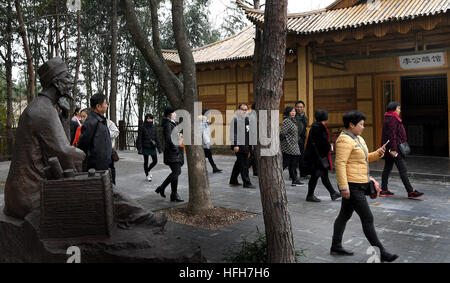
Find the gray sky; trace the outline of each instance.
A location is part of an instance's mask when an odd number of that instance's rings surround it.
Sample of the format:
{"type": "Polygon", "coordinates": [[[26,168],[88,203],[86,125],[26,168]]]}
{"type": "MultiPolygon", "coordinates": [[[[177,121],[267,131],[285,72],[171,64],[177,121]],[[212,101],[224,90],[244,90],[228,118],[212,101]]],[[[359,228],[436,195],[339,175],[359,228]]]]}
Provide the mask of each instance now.
{"type": "MultiPolygon", "coordinates": [[[[336,0],[288,0],[288,13],[292,13],[310,11],[326,7],[330,4],[336,0]]],[[[211,2],[210,11],[211,15],[210,16],[211,23],[216,27],[220,25],[223,20],[224,10],[225,12],[226,7],[231,5],[236,0],[212,0],[211,2]]],[[[261,0],[261,4],[265,2],[265,0],[261,0]]],[[[254,2],[251,0],[247,1],[250,2],[254,2]]]]}

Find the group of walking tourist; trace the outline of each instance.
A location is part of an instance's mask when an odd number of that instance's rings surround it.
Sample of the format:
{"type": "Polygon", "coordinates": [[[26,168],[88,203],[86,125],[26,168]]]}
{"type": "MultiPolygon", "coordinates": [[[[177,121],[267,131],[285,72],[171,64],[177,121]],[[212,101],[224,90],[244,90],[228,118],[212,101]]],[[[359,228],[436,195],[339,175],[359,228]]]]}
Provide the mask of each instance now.
{"type": "MultiPolygon", "coordinates": [[[[314,120],[307,135],[308,119],[305,113],[305,102],[299,101],[293,106],[287,106],[284,110],[279,134],[283,165],[283,170],[288,169],[292,186],[303,186],[309,175],[306,202],[322,202],[314,194],[319,178],[333,201],[342,198],[341,209],[335,221],[330,253],[334,255],[354,255],[342,247],[342,239],[346,224],[355,210],[361,220],[363,231],[370,244],[380,249],[380,260],[389,262],[394,261],[399,255],[389,253],[381,243],[375,230],[373,217],[366,198],[367,195],[385,197],[394,195],[388,188],[388,180],[394,164],[398,169],[407,193],[407,198],[419,198],[424,194],[414,189],[408,179],[405,157],[408,153],[406,133],[400,117],[401,106],[397,101],[388,104],[383,125],[381,147],[370,153],[362,135],[366,118],[364,114],[356,110],[345,113],[342,118],[345,130],[341,132],[334,145],[331,140],[330,131],[327,126],[328,112],[322,108],[314,112],[314,120]],[[386,161],[382,175],[381,190],[369,175],[369,162],[373,162],[382,158],[386,161]],[[329,171],[336,170],[337,192],[329,178],[329,171]],[[335,159],[334,166],[331,155],[335,151],[335,159]]],[[[104,117],[108,104],[105,96],[99,93],[92,96],[90,109],[77,108],[71,122],[71,144],[83,150],[87,157],[83,166],[85,170],[92,168],[99,170],[111,170],[113,182],[115,183],[114,155],[114,141],[119,132],[113,122],[104,117]]],[[[158,153],[163,153],[163,163],[171,168],[171,172],[155,192],[166,199],[165,190],[170,183],[171,190],[170,202],[184,202],[178,193],[178,181],[184,161],[184,150],[180,133],[174,141],[172,132],[177,125],[175,109],[169,107],[165,109],[162,121],[162,141],[155,124],[153,114],[147,114],[143,123],[139,128],[136,143],[137,150],[144,158],[144,173],[148,182],[152,181],[151,171],[158,163],[158,153]],[[149,156],[153,159],[149,165],[149,156]]],[[[231,149],[236,157],[229,181],[230,186],[242,186],[246,188],[255,188],[249,176],[249,167],[253,167],[253,175],[258,176],[255,148],[251,140],[256,117],[255,103],[250,111],[248,104],[239,104],[236,117],[230,122],[231,149]],[[242,183],[237,179],[240,175],[242,183]]],[[[214,174],[223,172],[214,161],[211,149],[212,143],[209,110],[205,108],[199,118],[203,149],[214,174]]]]}

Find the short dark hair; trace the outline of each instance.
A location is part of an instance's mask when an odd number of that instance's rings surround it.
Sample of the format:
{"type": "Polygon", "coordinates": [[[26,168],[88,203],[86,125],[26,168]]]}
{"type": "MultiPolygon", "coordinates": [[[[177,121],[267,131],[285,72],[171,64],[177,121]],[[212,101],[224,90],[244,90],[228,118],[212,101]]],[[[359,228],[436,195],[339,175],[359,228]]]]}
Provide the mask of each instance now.
{"type": "Polygon", "coordinates": [[[300,103],[304,105],[302,106],[306,106],[304,101],[300,100],[296,102],[295,105],[299,104],[300,103]]]}
{"type": "Polygon", "coordinates": [[[351,123],[355,125],[357,125],[360,121],[364,120],[364,121],[366,120],[366,116],[361,112],[356,110],[351,110],[353,111],[346,112],[343,116],[343,120],[344,126],[345,128],[349,128],[351,123]]]}
{"type": "Polygon", "coordinates": [[[398,106],[400,106],[400,103],[399,102],[391,101],[393,102],[389,102],[387,106],[387,111],[395,111],[398,106]]]}
{"type": "Polygon", "coordinates": [[[81,110],[80,113],[80,114],[84,112],[88,114],[89,114],[90,110],[89,108],[85,108],[81,110]]]}
{"type": "Polygon", "coordinates": [[[153,119],[154,116],[150,113],[149,113],[145,115],[145,120],[149,119],[147,118],[153,119]]]}
{"type": "Polygon", "coordinates": [[[203,117],[209,110],[210,109],[204,109],[202,112],[203,117]]]}
{"type": "Polygon", "coordinates": [[[171,107],[167,107],[166,109],[165,107],[164,113],[164,117],[168,117],[171,113],[176,112],[174,111],[176,110],[171,107]]]}
{"type": "Polygon", "coordinates": [[[328,114],[327,110],[321,109],[319,109],[315,111],[314,115],[317,122],[327,121],[328,119],[328,114]]]}
{"type": "Polygon", "coordinates": [[[96,107],[96,105],[101,105],[106,100],[106,96],[101,93],[95,93],[90,99],[90,104],[92,109],[95,109],[96,107]]]}
{"type": "Polygon", "coordinates": [[[288,117],[290,112],[295,108],[291,106],[287,106],[284,111],[283,113],[284,117],[288,117]]]}
{"type": "Polygon", "coordinates": [[[254,104],[253,102],[251,106],[252,110],[255,110],[256,106],[256,105],[255,101],[254,104]]]}
{"type": "Polygon", "coordinates": [[[238,109],[242,109],[240,108],[244,105],[247,106],[248,109],[248,104],[244,103],[240,103],[242,104],[239,104],[238,109]]]}

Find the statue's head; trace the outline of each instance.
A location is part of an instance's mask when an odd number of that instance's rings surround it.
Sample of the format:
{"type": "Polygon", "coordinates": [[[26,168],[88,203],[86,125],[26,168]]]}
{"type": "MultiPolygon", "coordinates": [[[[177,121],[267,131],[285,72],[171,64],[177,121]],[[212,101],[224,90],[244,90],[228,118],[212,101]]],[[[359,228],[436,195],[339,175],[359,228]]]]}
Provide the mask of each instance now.
{"type": "Polygon", "coordinates": [[[62,59],[58,57],[56,57],[49,60],[42,65],[38,70],[40,82],[44,90],[49,88],[53,86],[58,90],[58,95],[62,97],[73,99],[71,95],[73,86],[73,80],[67,69],[66,65],[62,59]]]}

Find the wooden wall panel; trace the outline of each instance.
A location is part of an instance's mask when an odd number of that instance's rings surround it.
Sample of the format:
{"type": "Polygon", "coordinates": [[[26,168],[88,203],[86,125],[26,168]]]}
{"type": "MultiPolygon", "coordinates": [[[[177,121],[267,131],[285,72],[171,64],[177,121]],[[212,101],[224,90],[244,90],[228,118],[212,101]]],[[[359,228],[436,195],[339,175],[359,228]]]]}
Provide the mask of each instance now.
{"type": "Polygon", "coordinates": [[[365,114],[366,118],[365,124],[371,124],[373,125],[374,121],[373,116],[373,102],[371,101],[358,101],[357,104],[357,110],[358,110],[365,114]]]}
{"type": "Polygon", "coordinates": [[[315,90],[328,89],[349,88],[354,88],[354,76],[346,76],[344,77],[327,78],[321,79],[315,79],[314,82],[314,88],[315,90]]]}
{"type": "Polygon", "coordinates": [[[251,67],[247,67],[243,68],[238,67],[237,70],[237,78],[238,82],[251,82],[252,80],[252,69],[251,67]]]}
{"type": "Polygon", "coordinates": [[[235,104],[237,103],[236,98],[236,94],[237,90],[236,89],[236,85],[234,84],[230,84],[226,85],[226,103],[229,104],[235,104]]]}
{"type": "Polygon", "coordinates": [[[335,111],[336,112],[348,111],[356,108],[356,90],[353,88],[342,88],[338,89],[330,89],[314,90],[314,110],[319,109],[325,109],[329,112],[335,111]]]}
{"type": "Polygon", "coordinates": [[[292,62],[294,63],[287,63],[285,66],[285,74],[284,78],[287,79],[296,79],[297,77],[297,62],[292,62]]]}
{"type": "Polygon", "coordinates": [[[284,100],[285,104],[288,102],[295,102],[297,99],[297,81],[295,80],[291,80],[289,81],[284,81],[284,100]]]}
{"type": "Polygon", "coordinates": [[[237,88],[238,94],[238,104],[243,103],[248,103],[249,96],[248,98],[249,92],[249,85],[246,83],[242,84],[238,84],[237,88]]]}
{"type": "Polygon", "coordinates": [[[373,131],[374,133],[374,128],[371,126],[367,126],[364,130],[362,135],[361,135],[364,139],[365,140],[368,147],[370,153],[376,149],[374,143],[374,136],[373,131]]]}
{"type": "Polygon", "coordinates": [[[219,84],[217,85],[203,86],[199,86],[199,96],[224,96],[225,94],[225,85],[223,84],[219,84]]]}
{"type": "Polygon", "coordinates": [[[227,83],[235,81],[235,69],[226,69],[222,70],[213,70],[203,71],[197,72],[197,81],[198,85],[223,83],[227,83]]]}
{"type": "Polygon", "coordinates": [[[358,76],[357,79],[357,98],[360,99],[372,99],[372,76],[358,76]]]}

